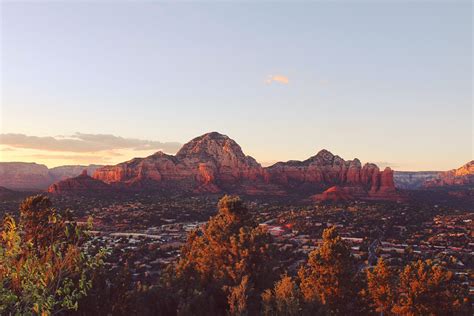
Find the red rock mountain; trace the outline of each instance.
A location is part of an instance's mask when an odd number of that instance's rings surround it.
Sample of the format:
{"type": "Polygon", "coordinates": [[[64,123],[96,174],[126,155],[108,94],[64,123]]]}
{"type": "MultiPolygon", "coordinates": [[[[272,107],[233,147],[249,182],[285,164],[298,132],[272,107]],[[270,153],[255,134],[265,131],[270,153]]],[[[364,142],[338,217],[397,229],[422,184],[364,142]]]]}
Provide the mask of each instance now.
{"type": "Polygon", "coordinates": [[[349,194],[358,197],[365,197],[389,199],[398,197],[393,180],[393,171],[387,167],[382,173],[375,164],[366,163],[363,167],[358,159],[345,161],[340,157],[331,153],[326,150],[321,150],[318,154],[304,161],[298,161],[280,162],[265,169],[266,173],[267,181],[278,183],[288,188],[313,191],[318,188],[321,191],[335,185],[345,187],[344,191],[349,194]]]}
{"type": "Polygon", "coordinates": [[[138,158],[113,166],[106,166],[95,171],[94,178],[110,184],[120,183],[132,186],[143,182],[159,184],[168,183],[179,183],[179,187],[188,188],[201,192],[205,191],[216,192],[220,191],[220,187],[224,187],[241,182],[263,180],[263,169],[252,157],[244,155],[240,147],[235,141],[224,135],[214,132],[203,135],[192,140],[183,146],[176,155],[169,155],[162,152],[158,152],[146,158],[138,158]]]}
{"type": "Polygon", "coordinates": [[[436,178],[426,181],[423,186],[426,188],[457,185],[474,185],[474,159],[459,168],[444,172],[439,173],[439,174],[436,178]]]}
{"type": "Polygon", "coordinates": [[[326,150],[322,150],[316,155],[304,161],[281,162],[269,167],[264,168],[253,158],[244,154],[240,146],[227,136],[214,132],[196,138],[185,144],[176,155],[169,155],[162,152],[158,152],[146,158],[136,158],[129,161],[112,166],[106,166],[98,169],[93,173],[93,178],[114,186],[125,188],[173,187],[189,191],[200,192],[212,192],[229,191],[238,193],[257,194],[285,194],[289,193],[314,194],[335,185],[343,187],[348,196],[382,199],[395,199],[397,195],[393,181],[393,172],[389,167],[381,172],[375,164],[365,164],[363,168],[359,160],[346,161],[326,150]]]}
{"type": "Polygon", "coordinates": [[[48,189],[48,193],[60,194],[81,193],[85,192],[90,193],[96,193],[107,192],[113,189],[108,185],[101,181],[88,176],[87,171],[88,170],[84,170],[79,176],[60,181],[52,185],[48,189]]]}

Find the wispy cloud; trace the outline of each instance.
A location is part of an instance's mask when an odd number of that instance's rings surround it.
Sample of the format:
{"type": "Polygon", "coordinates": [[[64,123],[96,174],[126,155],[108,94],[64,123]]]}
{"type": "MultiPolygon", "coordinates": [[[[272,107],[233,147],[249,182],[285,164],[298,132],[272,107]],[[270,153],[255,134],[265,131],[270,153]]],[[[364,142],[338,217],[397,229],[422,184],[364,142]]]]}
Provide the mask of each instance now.
{"type": "Polygon", "coordinates": [[[125,138],[108,134],[89,134],[79,133],[69,136],[47,137],[31,136],[23,134],[10,134],[0,134],[0,145],[5,145],[16,148],[34,149],[38,150],[64,152],[69,152],[82,153],[89,152],[110,151],[124,149],[139,151],[142,150],[161,150],[174,153],[180,148],[181,144],[176,142],[164,142],[131,138],[125,138]]]}
{"type": "Polygon", "coordinates": [[[289,79],[287,76],[281,75],[269,75],[265,81],[266,84],[271,84],[272,82],[276,82],[282,84],[289,84],[289,79]]]}

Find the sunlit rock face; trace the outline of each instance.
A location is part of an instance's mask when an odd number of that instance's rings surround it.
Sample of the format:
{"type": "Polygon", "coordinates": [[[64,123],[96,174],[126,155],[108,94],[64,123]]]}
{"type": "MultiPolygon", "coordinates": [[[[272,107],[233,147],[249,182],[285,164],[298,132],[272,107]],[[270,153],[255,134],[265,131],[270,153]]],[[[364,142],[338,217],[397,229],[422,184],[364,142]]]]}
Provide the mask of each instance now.
{"type": "Polygon", "coordinates": [[[272,166],[264,168],[253,158],[244,154],[240,146],[227,136],[215,132],[211,132],[195,138],[183,146],[176,155],[168,155],[162,152],[158,152],[146,158],[138,158],[113,166],[106,166],[96,170],[93,177],[106,183],[132,187],[149,187],[154,185],[164,187],[175,185],[181,189],[199,193],[230,191],[248,194],[273,194],[278,195],[295,193],[310,194],[323,191],[332,186],[344,187],[344,192],[351,197],[365,197],[382,198],[397,194],[393,182],[393,172],[389,168],[381,172],[375,164],[365,164],[363,167],[358,159],[346,161],[326,150],[322,150],[316,155],[304,161],[296,161],[280,162],[272,166]]]}
{"type": "Polygon", "coordinates": [[[326,190],[320,194],[313,195],[311,198],[315,201],[324,202],[336,202],[343,201],[352,200],[355,198],[352,196],[345,189],[338,186],[333,186],[326,190]]]}
{"type": "Polygon", "coordinates": [[[326,150],[322,150],[316,155],[304,161],[291,161],[278,163],[266,169],[268,174],[266,178],[268,182],[276,182],[282,185],[296,188],[304,186],[311,187],[327,188],[334,185],[341,186],[361,188],[363,193],[379,194],[393,192],[395,191],[393,180],[393,171],[387,167],[382,173],[377,166],[373,164],[366,164],[362,167],[360,161],[357,159],[346,161],[326,150]]]}
{"type": "Polygon", "coordinates": [[[264,178],[263,168],[251,157],[244,154],[238,144],[227,136],[214,132],[196,138],[185,144],[175,156],[160,152],[145,158],[137,158],[130,161],[113,166],[107,166],[96,170],[93,177],[107,183],[121,182],[130,184],[145,179],[157,182],[180,181],[194,182],[198,191],[205,191],[218,192],[221,185],[232,184],[242,181],[256,181],[264,178]]]}
{"type": "Polygon", "coordinates": [[[458,185],[474,185],[474,160],[467,163],[459,168],[444,172],[439,173],[437,177],[433,179],[426,181],[423,185],[424,188],[447,186],[458,185]]]}

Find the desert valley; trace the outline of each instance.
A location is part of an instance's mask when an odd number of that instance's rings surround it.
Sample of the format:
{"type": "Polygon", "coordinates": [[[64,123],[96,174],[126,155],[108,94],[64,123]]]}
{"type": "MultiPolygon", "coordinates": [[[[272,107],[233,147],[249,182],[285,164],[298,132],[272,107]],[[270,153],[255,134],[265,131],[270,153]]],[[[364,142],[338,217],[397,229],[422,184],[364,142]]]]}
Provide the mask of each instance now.
{"type": "Polygon", "coordinates": [[[0,211],[16,216],[18,205],[24,197],[35,194],[47,195],[56,208],[67,210],[69,218],[81,225],[90,225],[88,247],[108,249],[110,253],[106,261],[106,275],[126,271],[130,282],[123,291],[131,295],[135,283],[153,287],[165,275],[165,271],[179,259],[191,233],[202,229],[213,216],[219,199],[226,194],[240,196],[245,202],[252,217],[259,226],[267,231],[279,253],[278,269],[294,276],[307,256],[323,243],[322,234],[326,228],[335,227],[363,271],[375,266],[380,258],[393,267],[401,267],[417,260],[435,260],[454,273],[453,282],[466,290],[466,299],[474,293],[472,273],[474,264],[473,250],[474,161],[457,169],[441,172],[400,172],[386,168],[381,170],[373,163],[362,164],[358,159],[346,160],[325,150],[303,161],[280,162],[264,168],[252,157],[246,156],[238,144],[227,136],[213,132],[198,137],[183,145],[176,155],[169,155],[162,152],[110,166],[67,166],[50,169],[40,165],[27,163],[0,163],[1,198],[0,211]]]}
{"type": "Polygon", "coordinates": [[[0,1],[0,316],[431,316],[474,316],[474,213],[472,0],[402,1],[93,1],[0,1]]]}

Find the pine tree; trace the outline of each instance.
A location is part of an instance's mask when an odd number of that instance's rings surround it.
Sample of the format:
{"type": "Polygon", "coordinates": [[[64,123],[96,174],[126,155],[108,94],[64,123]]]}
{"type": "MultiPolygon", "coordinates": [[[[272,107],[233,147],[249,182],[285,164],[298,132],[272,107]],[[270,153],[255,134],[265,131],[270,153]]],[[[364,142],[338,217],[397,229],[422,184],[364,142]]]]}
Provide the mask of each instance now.
{"type": "Polygon", "coordinates": [[[373,271],[367,270],[367,284],[370,297],[375,307],[375,310],[382,315],[390,315],[396,300],[396,276],[392,270],[388,267],[383,259],[379,259],[378,264],[374,267],[373,271]]]}
{"type": "Polygon", "coordinates": [[[240,284],[231,288],[228,297],[229,311],[229,315],[236,316],[243,316],[248,315],[248,298],[252,291],[252,287],[249,283],[249,279],[248,276],[244,276],[240,284]]]}
{"type": "Polygon", "coordinates": [[[399,298],[393,309],[396,314],[407,315],[446,315],[459,313],[462,307],[463,301],[458,287],[452,282],[453,274],[439,265],[435,264],[430,260],[422,261],[420,260],[407,265],[400,274],[400,281],[398,289],[399,293],[399,298]]]}
{"type": "Polygon", "coordinates": [[[356,279],[356,274],[357,270],[355,262],[350,253],[350,250],[348,246],[337,233],[335,227],[324,229],[323,236],[323,242],[321,247],[310,253],[307,264],[299,270],[298,274],[301,281],[300,287],[305,302],[311,304],[321,304],[328,314],[339,315],[353,314],[357,301],[358,290],[356,279]]]}
{"type": "Polygon", "coordinates": [[[268,289],[262,294],[263,312],[264,315],[281,315],[292,316],[301,315],[302,311],[301,300],[301,294],[297,285],[290,276],[283,275],[281,279],[276,283],[273,290],[268,289]]]}
{"type": "Polygon", "coordinates": [[[246,309],[251,313],[259,309],[260,293],[274,283],[275,251],[270,235],[253,221],[246,207],[239,197],[224,196],[218,203],[218,214],[210,219],[201,232],[196,231],[190,234],[186,244],[182,249],[182,255],[174,271],[175,276],[173,283],[179,295],[181,310],[196,314],[208,314],[211,307],[220,315],[230,311],[228,303],[229,296],[236,295],[231,293],[247,278],[253,289],[247,295],[246,309]],[[206,304],[204,310],[201,301],[212,301],[214,305],[206,304]]]}

